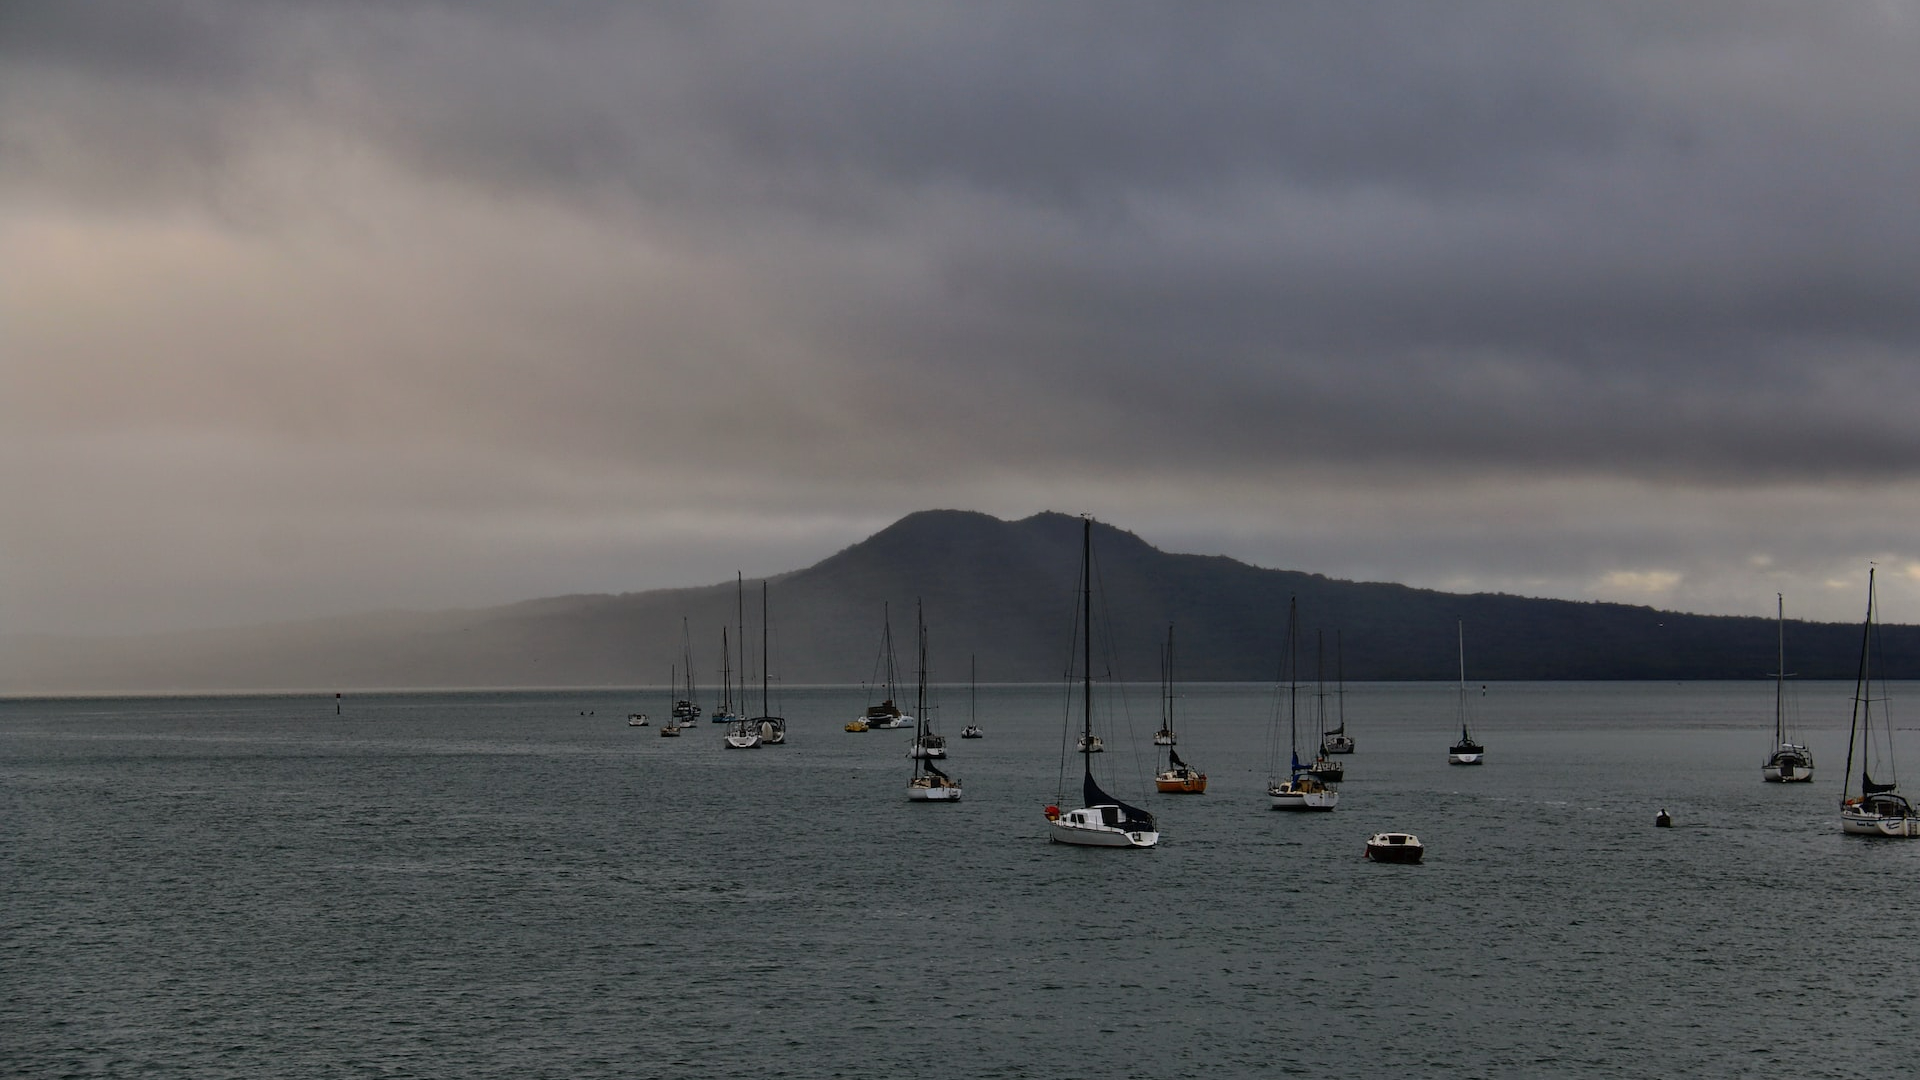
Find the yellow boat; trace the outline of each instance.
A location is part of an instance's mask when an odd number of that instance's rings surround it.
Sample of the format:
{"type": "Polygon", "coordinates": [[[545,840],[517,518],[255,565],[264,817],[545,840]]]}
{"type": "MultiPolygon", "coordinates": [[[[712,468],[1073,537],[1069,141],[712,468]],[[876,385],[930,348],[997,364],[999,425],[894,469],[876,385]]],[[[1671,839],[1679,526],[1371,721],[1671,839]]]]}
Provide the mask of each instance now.
{"type": "Polygon", "coordinates": [[[845,731],[851,733],[860,733],[869,731],[869,726],[864,719],[856,719],[843,727],[845,731]]]}

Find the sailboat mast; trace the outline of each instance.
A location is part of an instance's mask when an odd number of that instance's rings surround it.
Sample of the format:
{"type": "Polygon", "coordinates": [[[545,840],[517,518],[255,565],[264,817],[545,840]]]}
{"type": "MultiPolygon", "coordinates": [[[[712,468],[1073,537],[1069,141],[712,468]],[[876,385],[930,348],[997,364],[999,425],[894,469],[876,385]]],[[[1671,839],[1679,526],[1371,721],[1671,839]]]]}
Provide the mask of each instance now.
{"type": "MultiPolygon", "coordinates": [[[[739,671],[741,679],[741,688],[743,699],[742,705],[744,709],[745,687],[744,682],[748,668],[745,662],[744,606],[743,593],[743,573],[736,570],[736,623],[738,630],[736,637],[739,653],[739,671]]],[[[766,715],[764,707],[761,714],[766,715]]]]}
{"type": "Polygon", "coordinates": [[[1344,667],[1343,634],[1341,630],[1336,630],[1336,666],[1337,694],[1336,698],[1338,726],[1339,731],[1344,735],[1344,667]]]}
{"type": "Polygon", "coordinates": [[[1289,740],[1291,759],[1290,770],[1298,763],[1297,752],[1298,643],[1297,599],[1290,596],[1288,633],[1289,703],[1289,740]]]}
{"type": "Polygon", "coordinates": [[[1783,712],[1784,658],[1784,616],[1783,595],[1776,593],[1777,611],[1777,656],[1776,679],[1776,746],[1785,743],[1783,712]]]}
{"type": "Polygon", "coordinates": [[[1174,627],[1170,622],[1168,634],[1165,663],[1165,726],[1169,731],[1173,730],[1174,712],[1174,694],[1173,689],[1174,667],[1174,627]]]}
{"type": "Polygon", "coordinates": [[[1459,668],[1458,701],[1458,715],[1462,728],[1462,737],[1464,742],[1467,736],[1465,700],[1467,692],[1464,677],[1464,635],[1463,620],[1457,620],[1457,637],[1459,668]]]}
{"type": "Polygon", "coordinates": [[[895,683],[896,679],[894,650],[891,640],[890,617],[890,603],[883,602],[883,647],[885,655],[885,668],[884,675],[886,687],[886,700],[892,701],[895,696],[895,683]]]}
{"type": "Polygon", "coordinates": [[[763,630],[762,659],[762,716],[771,715],[768,706],[768,678],[769,658],[768,654],[767,583],[763,578],[763,597],[762,626],[763,630]]]}
{"type": "Polygon", "coordinates": [[[927,633],[925,624],[923,603],[920,598],[916,598],[916,657],[918,668],[915,705],[915,734],[913,747],[909,755],[912,760],[912,774],[916,779],[921,776],[926,763],[925,750],[926,736],[929,730],[926,707],[927,665],[927,633]]]}
{"type": "Polygon", "coordinates": [[[1082,755],[1085,775],[1091,778],[1091,718],[1092,714],[1091,691],[1091,517],[1083,518],[1083,620],[1085,635],[1083,639],[1083,728],[1082,755]]]}

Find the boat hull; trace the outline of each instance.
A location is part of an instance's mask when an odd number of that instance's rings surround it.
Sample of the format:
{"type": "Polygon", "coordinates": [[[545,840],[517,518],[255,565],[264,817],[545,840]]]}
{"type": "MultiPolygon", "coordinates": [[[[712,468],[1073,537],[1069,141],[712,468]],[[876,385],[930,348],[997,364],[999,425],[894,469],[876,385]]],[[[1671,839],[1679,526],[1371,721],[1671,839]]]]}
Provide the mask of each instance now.
{"type": "Polygon", "coordinates": [[[1920,818],[1851,813],[1842,810],[1842,829],[1845,834],[1874,837],[1893,838],[1920,838],[1920,818]]]}
{"type": "Polygon", "coordinates": [[[1350,754],[1354,753],[1356,743],[1349,737],[1328,737],[1323,743],[1323,752],[1329,755],[1350,754]]]}
{"type": "Polygon", "coordinates": [[[1156,786],[1158,791],[1164,793],[1202,793],[1206,792],[1207,780],[1205,774],[1193,773],[1161,773],[1156,776],[1156,786]]]}
{"type": "Polygon", "coordinates": [[[1408,834],[1388,834],[1375,834],[1367,841],[1364,854],[1370,861],[1396,863],[1419,863],[1423,860],[1424,848],[1418,838],[1408,834]]]}
{"type": "Polygon", "coordinates": [[[1763,766],[1763,780],[1767,782],[1789,783],[1810,782],[1813,778],[1813,769],[1809,766],[1777,765],[1771,764],[1763,766]]]}
{"type": "Polygon", "coordinates": [[[910,801],[951,802],[961,800],[962,788],[956,785],[947,787],[910,785],[907,791],[907,796],[910,801]]]}
{"type": "Polygon", "coordinates": [[[1159,838],[1157,831],[1125,831],[1107,826],[1070,824],[1063,820],[1049,822],[1049,838],[1050,842],[1082,846],[1121,848],[1146,848],[1155,846],[1159,838]]]}
{"type": "Polygon", "coordinates": [[[944,759],[947,755],[945,747],[929,747],[916,745],[910,748],[908,755],[910,758],[923,759],[944,759]]]}
{"type": "Polygon", "coordinates": [[[1483,763],[1484,754],[1480,752],[1466,752],[1450,751],[1448,755],[1448,765],[1479,765],[1483,763]]]}
{"type": "Polygon", "coordinates": [[[1269,787],[1270,808],[1279,811],[1331,811],[1338,805],[1339,792],[1314,785],[1303,787],[1289,782],[1269,787]]]}
{"type": "Polygon", "coordinates": [[[724,744],[726,748],[735,749],[744,749],[759,748],[763,742],[758,734],[748,734],[746,735],[729,735],[724,737],[724,744]]]}

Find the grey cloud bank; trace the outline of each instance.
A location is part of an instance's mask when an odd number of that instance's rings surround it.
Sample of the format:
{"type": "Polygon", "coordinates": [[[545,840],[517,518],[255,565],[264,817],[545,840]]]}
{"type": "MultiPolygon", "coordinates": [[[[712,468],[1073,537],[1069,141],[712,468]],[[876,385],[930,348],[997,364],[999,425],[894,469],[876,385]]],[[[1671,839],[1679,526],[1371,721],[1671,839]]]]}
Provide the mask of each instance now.
{"type": "Polygon", "coordinates": [[[1764,615],[1776,590],[1805,618],[1856,619],[1869,558],[1887,565],[1886,617],[1920,621],[1916,342],[1920,340],[1920,17],[1903,5],[1631,4],[1537,12],[1508,5],[569,4],[8,3],[0,21],[0,487],[6,506],[0,630],[114,632],[705,583],[803,566],[917,508],[1091,511],[1161,546],[1364,579],[1764,615]]]}

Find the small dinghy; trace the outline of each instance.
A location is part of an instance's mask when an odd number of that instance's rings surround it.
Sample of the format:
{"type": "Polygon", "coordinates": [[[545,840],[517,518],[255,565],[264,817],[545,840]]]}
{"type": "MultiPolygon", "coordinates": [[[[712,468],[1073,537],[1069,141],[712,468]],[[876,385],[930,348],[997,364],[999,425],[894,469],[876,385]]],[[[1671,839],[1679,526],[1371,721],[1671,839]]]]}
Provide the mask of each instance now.
{"type": "Polygon", "coordinates": [[[1383,832],[1371,836],[1365,846],[1365,858],[1375,862],[1418,863],[1422,861],[1424,848],[1419,838],[1413,834],[1401,832],[1383,832]]]}

